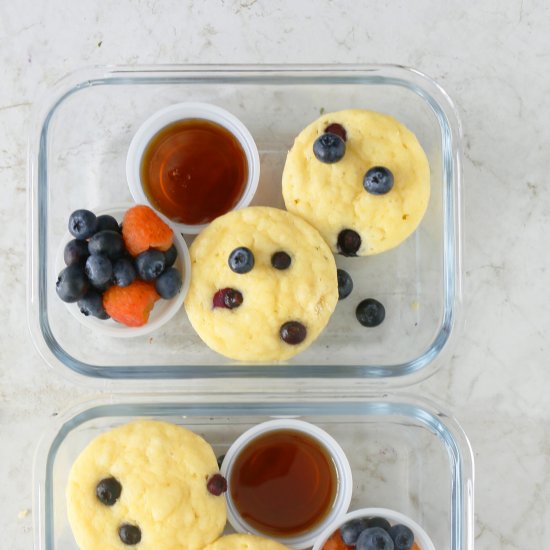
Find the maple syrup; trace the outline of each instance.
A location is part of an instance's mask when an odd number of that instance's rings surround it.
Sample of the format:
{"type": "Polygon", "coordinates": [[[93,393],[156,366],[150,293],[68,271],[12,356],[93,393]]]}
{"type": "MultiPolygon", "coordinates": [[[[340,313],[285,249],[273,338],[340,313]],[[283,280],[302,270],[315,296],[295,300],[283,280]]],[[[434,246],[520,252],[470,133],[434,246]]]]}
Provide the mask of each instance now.
{"type": "Polygon", "coordinates": [[[337,477],[335,465],[329,453],[316,439],[302,432],[289,429],[281,429],[258,436],[242,449],[236,458],[231,470],[230,487],[231,497],[239,513],[248,524],[264,534],[275,536],[286,536],[297,535],[309,531],[324,519],[331,510],[335,499],[337,487],[337,477]]]}
{"type": "Polygon", "coordinates": [[[156,134],[147,145],[140,164],[140,174],[144,192],[154,207],[174,222],[192,225],[207,223],[232,209],[242,196],[248,177],[248,168],[246,155],[238,139],[228,130],[219,124],[203,119],[185,119],[168,125],[156,134]]]}

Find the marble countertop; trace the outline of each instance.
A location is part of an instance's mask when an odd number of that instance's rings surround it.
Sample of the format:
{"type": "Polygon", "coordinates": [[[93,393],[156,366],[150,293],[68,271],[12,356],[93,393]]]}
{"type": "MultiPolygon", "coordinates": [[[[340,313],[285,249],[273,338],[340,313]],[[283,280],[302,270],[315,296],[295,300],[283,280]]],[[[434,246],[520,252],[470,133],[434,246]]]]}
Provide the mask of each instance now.
{"type": "Polygon", "coordinates": [[[550,145],[549,46],[550,9],[544,0],[484,0],[479,3],[375,0],[360,7],[353,0],[319,2],[242,0],[171,0],[75,2],[24,0],[0,6],[0,182],[6,192],[0,201],[0,287],[4,292],[0,308],[0,471],[3,496],[0,503],[1,548],[20,550],[32,547],[32,460],[38,437],[61,410],[89,392],[66,381],[46,366],[32,345],[25,321],[25,259],[26,161],[29,116],[34,99],[65,74],[85,65],[108,64],[203,63],[395,63],[417,68],[437,80],[456,102],[464,129],[463,193],[464,197],[464,308],[466,321],[449,364],[431,378],[410,390],[444,404],[460,421],[474,448],[476,471],[475,548],[519,549],[538,548],[550,537],[550,371],[547,364],[550,311],[544,300],[548,293],[550,261],[544,236],[550,231],[550,198],[546,189],[550,145]]]}

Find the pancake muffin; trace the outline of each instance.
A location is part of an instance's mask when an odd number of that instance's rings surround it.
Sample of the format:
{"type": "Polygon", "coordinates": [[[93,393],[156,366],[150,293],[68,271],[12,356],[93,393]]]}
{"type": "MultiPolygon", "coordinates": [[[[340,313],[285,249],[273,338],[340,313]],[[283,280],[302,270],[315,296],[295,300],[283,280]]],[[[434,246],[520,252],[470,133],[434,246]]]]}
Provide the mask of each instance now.
{"type": "Polygon", "coordinates": [[[248,534],[232,534],[221,537],[213,543],[207,546],[204,550],[291,550],[287,547],[278,542],[259,536],[248,534]]]}
{"type": "Polygon", "coordinates": [[[282,210],[268,207],[248,207],[224,215],[216,219],[197,236],[190,249],[191,263],[191,281],[185,304],[189,320],[199,335],[210,348],[232,359],[261,362],[286,360],[303,350],[316,339],[329,320],[338,300],[337,272],[334,257],[319,232],[301,218],[282,210]]]}
{"type": "Polygon", "coordinates": [[[289,211],[300,216],[317,228],[334,252],[350,256],[363,256],[377,254],[397,246],[416,230],[426,211],[430,195],[430,169],[426,155],[414,134],[391,116],[365,110],[354,109],[324,114],[300,132],[287,156],[282,179],[284,202],[289,211]]]}
{"type": "Polygon", "coordinates": [[[80,454],[71,469],[67,489],[67,505],[69,521],[78,546],[83,550],[126,550],[134,545],[141,550],[198,550],[220,537],[226,522],[226,506],[223,492],[225,481],[219,473],[216,457],[211,447],[203,438],[180,426],[159,421],[136,421],[121,426],[99,435],[80,454]]]}

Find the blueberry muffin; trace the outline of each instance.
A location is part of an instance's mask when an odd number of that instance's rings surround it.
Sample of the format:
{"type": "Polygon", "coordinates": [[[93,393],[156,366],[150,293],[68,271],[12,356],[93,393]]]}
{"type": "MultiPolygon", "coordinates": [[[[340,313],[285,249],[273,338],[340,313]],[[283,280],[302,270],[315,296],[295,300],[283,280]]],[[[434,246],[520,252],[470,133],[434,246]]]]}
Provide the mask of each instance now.
{"type": "Polygon", "coordinates": [[[232,534],[221,537],[213,543],[204,548],[204,550],[290,550],[289,548],[275,541],[259,536],[248,534],[232,534]]]}
{"type": "Polygon", "coordinates": [[[123,550],[135,546],[141,550],[198,550],[220,537],[226,523],[225,481],[219,473],[216,458],[210,445],[201,437],[182,427],[159,421],[137,421],[119,427],[98,436],[84,449],[72,466],[67,487],[67,505],[69,521],[78,546],[83,550],[123,550]]]}
{"type": "Polygon", "coordinates": [[[414,232],[425,214],[430,196],[430,169],[426,155],[414,134],[394,118],[383,114],[364,110],[346,110],[325,114],[300,132],[287,156],[282,179],[285,206],[291,212],[300,216],[317,228],[334,252],[350,256],[366,256],[386,251],[398,245],[414,232]]]}
{"type": "Polygon", "coordinates": [[[283,210],[266,207],[250,207],[231,212],[214,220],[195,240],[190,248],[191,264],[191,281],[185,304],[189,320],[199,335],[210,348],[232,359],[261,362],[286,360],[303,350],[316,339],[329,320],[338,300],[337,272],[333,255],[318,231],[302,219],[283,210]]]}

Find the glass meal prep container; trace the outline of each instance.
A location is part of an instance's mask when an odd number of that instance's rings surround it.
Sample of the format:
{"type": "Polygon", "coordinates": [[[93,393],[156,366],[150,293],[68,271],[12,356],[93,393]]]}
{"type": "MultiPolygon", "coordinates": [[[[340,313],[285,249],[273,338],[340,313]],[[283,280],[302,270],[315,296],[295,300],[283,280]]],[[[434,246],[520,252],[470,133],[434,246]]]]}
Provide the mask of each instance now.
{"type": "Polygon", "coordinates": [[[137,418],[152,418],[177,423],[201,435],[212,445],[217,456],[224,454],[236,438],[254,425],[275,417],[295,417],[312,423],[327,431],[342,447],[350,463],[353,477],[353,493],[350,510],[374,506],[392,509],[405,514],[422,526],[438,550],[473,550],[473,469],[472,454],[467,438],[455,420],[433,404],[410,395],[332,399],[312,394],[298,402],[288,400],[288,396],[265,395],[251,393],[237,399],[205,400],[190,396],[158,394],[95,397],[60,415],[42,439],[35,457],[34,488],[35,550],[78,550],[67,518],[65,492],[69,471],[76,457],[93,438],[105,431],[137,418]]]}
{"type": "Polygon", "coordinates": [[[343,66],[245,66],[91,68],[72,74],[57,85],[35,113],[30,149],[28,318],[33,339],[44,360],[73,380],[100,387],[118,385],[127,389],[164,389],[167,383],[185,385],[200,380],[269,380],[275,385],[285,386],[291,379],[336,379],[350,389],[359,378],[364,386],[408,385],[430,376],[443,362],[458,324],[461,295],[460,266],[460,126],[451,100],[435,82],[416,71],[396,66],[343,66]],[[428,157],[431,169],[431,199],[425,216],[417,231],[396,249],[369,258],[337,258],[337,264],[350,272],[355,284],[352,295],[339,303],[323,334],[306,350],[286,363],[261,365],[231,361],[210,350],[192,329],[182,308],[168,325],[147,336],[128,340],[110,339],[87,329],[74,320],[55,293],[55,261],[70,213],[77,208],[94,208],[131,202],[125,171],[126,154],[133,135],[142,122],[158,109],[186,100],[216,104],[237,116],[250,130],[259,149],[261,168],[259,187],[252,204],[282,207],[281,176],[287,152],[300,130],[322,113],[357,107],[391,114],[415,132],[428,157]],[[363,328],[355,318],[355,306],[365,297],[374,297],[385,305],[387,319],[375,330],[363,328]]]}

